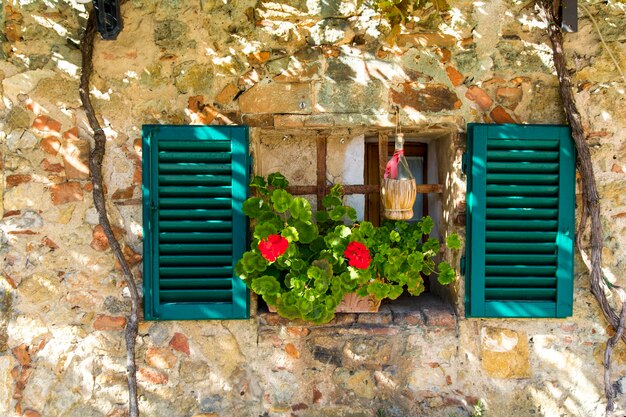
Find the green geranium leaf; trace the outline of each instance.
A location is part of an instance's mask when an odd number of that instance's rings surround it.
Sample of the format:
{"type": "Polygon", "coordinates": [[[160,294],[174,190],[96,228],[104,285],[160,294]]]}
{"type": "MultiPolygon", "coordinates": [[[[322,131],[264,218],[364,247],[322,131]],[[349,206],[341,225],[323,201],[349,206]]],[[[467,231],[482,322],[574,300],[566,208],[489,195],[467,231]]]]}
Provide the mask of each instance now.
{"type": "Polygon", "coordinates": [[[297,258],[296,258],[292,260],[291,267],[291,271],[299,273],[304,271],[307,265],[307,263],[301,259],[297,258]]]}
{"type": "Polygon", "coordinates": [[[356,221],[357,217],[357,212],[355,208],[347,206],[349,207],[346,207],[346,214],[349,219],[353,222],[356,221]]]}
{"type": "Polygon", "coordinates": [[[280,284],[276,278],[268,275],[265,275],[254,279],[251,286],[253,291],[258,294],[263,295],[277,295],[280,291],[280,284]]]}
{"type": "Polygon", "coordinates": [[[304,316],[309,313],[313,310],[314,304],[309,300],[305,298],[300,298],[297,303],[297,307],[300,312],[300,314],[304,316]]]}
{"type": "Polygon", "coordinates": [[[262,199],[258,197],[251,197],[244,201],[242,208],[245,215],[253,219],[259,216],[268,209],[262,199]]]}
{"type": "Polygon", "coordinates": [[[299,239],[299,235],[298,230],[294,227],[290,226],[283,229],[282,233],[280,234],[290,242],[297,242],[299,239]]]}
{"type": "Polygon", "coordinates": [[[346,213],[346,209],[342,206],[336,206],[329,212],[329,216],[331,220],[336,221],[341,221],[345,215],[346,213]]]}
{"type": "Polygon", "coordinates": [[[438,276],[438,282],[443,285],[449,284],[455,281],[456,274],[453,268],[446,262],[441,262],[438,266],[439,275],[438,276]]]}
{"type": "Polygon", "coordinates": [[[269,305],[275,306],[276,304],[277,296],[273,294],[272,295],[266,294],[262,296],[263,300],[269,305]]]}
{"type": "Polygon", "coordinates": [[[375,233],[375,229],[372,223],[370,222],[364,221],[359,224],[359,230],[363,235],[367,237],[371,236],[375,233]]]}
{"type": "Polygon", "coordinates": [[[322,204],[324,208],[329,209],[332,207],[339,206],[342,204],[342,200],[338,196],[330,194],[325,196],[324,196],[322,200],[322,204]]]}
{"type": "Polygon", "coordinates": [[[294,225],[298,233],[300,242],[307,244],[313,242],[318,236],[318,230],[317,226],[313,223],[309,221],[296,221],[294,225]]]}
{"type": "Polygon", "coordinates": [[[296,219],[306,222],[311,220],[312,216],[311,207],[308,201],[301,197],[297,197],[292,200],[289,208],[291,216],[296,219]]]}
{"type": "Polygon", "coordinates": [[[283,213],[289,209],[293,198],[291,194],[286,191],[282,189],[277,189],[272,192],[271,200],[274,205],[274,210],[279,213],[283,213]]]}
{"type": "Polygon", "coordinates": [[[300,311],[297,306],[298,298],[291,292],[286,292],[288,293],[281,294],[276,300],[277,313],[281,316],[290,319],[295,319],[302,318],[300,311]]]}
{"type": "Polygon", "coordinates": [[[394,300],[398,298],[403,292],[403,286],[401,285],[391,285],[391,287],[387,296],[387,298],[394,300]]]}
{"type": "Polygon", "coordinates": [[[447,236],[446,241],[446,245],[449,249],[458,250],[460,249],[462,244],[461,241],[460,237],[456,234],[452,234],[447,236]]]}
{"type": "Polygon", "coordinates": [[[322,223],[327,221],[329,220],[329,216],[328,212],[324,211],[317,211],[315,214],[316,219],[318,223],[322,223]]]}
{"type": "Polygon", "coordinates": [[[286,188],[289,184],[285,176],[278,172],[277,172],[270,174],[268,177],[268,182],[270,186],[278,188],[286,188]]]}
{"type": "Polygon", "coordinates": [[[399,242],[401,241],[401,237],[399,232],[395,230],[392,230],[389,235],[390,240],[393,242],[399,242]]]}
{"type": "Polygon", "coordinates": [[[424,216],[418,223],[419,226],[424,234],[430,234],[434,226],[434,222],[432,218],[428,216],[424,216]]]}
{"type": "Polygon", "coordinates": [[[315,303],[311,311],[307,314],[303,316],[305,319],[317,324],[326,323],[330,321],[334,318],[334,308],[329,308],[326,304],[315,303]]]}
{"type": "Polygon", "coordinates": [[[435,255],[439,252],[440,248],[440,245],[438,240],[434,238],[429,238],[422,248],[422,252],[426,253],[427,252],[432,251],[432,255],[431,256],[435,255]]]}
{"type": "Polygon", "coordinates": [[[424,266],[424,254],[420,252],[414,252],[407,256],[407,263],[409,267],[409,269],[413,271],[418,272],[422,271],[422,270],[424,266]]]}
{"type": "Polygon", "coordinates": [[[270,234],[275,234],[279,231],[275,224],[267,222],[263,222],[265,223],[260,223],[256,225],[254,232],[254,237],[259,240],[267,238],[270,234]]]}
{"type": "Polygon", "coordinates": [[[257,272],[255,271],[262,272],[266,270],[268,262],[258,253],[249,251],[244,254],[241,260],[243,271],[250,274],[257,272]]]}
{"type": "Polygon", "coordinates": [[[250,182],[250,187],[252,187],[257,188],[258,192],[264,195],[266,195],[270,192],[267,188],[267,184],[265,180],[262,176],[254,176],[250,182]]]}
{"type": "Polygon", "coordinates": [[[422,293],[425,289],[422,277],[419,273],[407,273],[407,289],[410,294],[416,296],[422,293]]]}
{"type": "Polygon", "coordinates": [[[368,285],[367,290],[368,293],[378,299],[382,299],[388,296],[392,286],[386,283],[377,281],[368,285]]]}

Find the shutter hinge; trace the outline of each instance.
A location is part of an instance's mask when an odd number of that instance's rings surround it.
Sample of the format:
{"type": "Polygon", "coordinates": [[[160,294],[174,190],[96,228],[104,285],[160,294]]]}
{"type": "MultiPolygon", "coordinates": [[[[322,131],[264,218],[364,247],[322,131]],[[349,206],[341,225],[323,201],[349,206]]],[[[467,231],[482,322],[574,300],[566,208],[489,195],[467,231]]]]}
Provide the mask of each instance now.
{"type": "Polygon", "coordinates": [[[467,161],[468,155],[467,157],[467,152],[464,152],[462,155],[462,163],[461,168],[463,173],[466,174],[467,174],[467,161]]]}
{"type": "Polygon", "coordinates": [[[466,260],[465,256],[462,256],[460,260],[460,272],[462,276],[465,276],[466,274],[466,260]]]}

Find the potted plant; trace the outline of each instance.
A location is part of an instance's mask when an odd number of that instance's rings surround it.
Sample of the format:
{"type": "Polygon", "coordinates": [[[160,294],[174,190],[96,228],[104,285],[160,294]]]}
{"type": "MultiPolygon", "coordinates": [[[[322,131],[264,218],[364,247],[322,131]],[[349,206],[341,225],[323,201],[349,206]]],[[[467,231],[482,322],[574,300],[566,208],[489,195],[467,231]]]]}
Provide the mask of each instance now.
{"type": "MultiPolygon", "coordinates": [[[[378,299],[399,297],[405,287],[416,296],[424,290],[422,274],[438,273],[440,283],[445,284],[454,281],[455,271],[444,261],[435,267],[434,258],[439,250],[439,242],[435,239],[422,240],[422,236],[430,233],[433,224],[429,216],[414,224],[392,222],[378,228],[368,222],[356,223],[356,211],[342,202],[341,185],[334,185],[322,201],[323,209],[315,212],[315,222],[309,202],[301,197],[294,197],[285,190],[289,183],[281,173],[274,173],[265,178],[256,176],[250,184],[257,194],[244,202],[243,211],[252,221],[253,230],[250,248],[236,265],[236,272],[251,290],[259,295],[282,316],[292,319],[298,318],[316,323],[332,321],[336,309],[346,294],[370,295],[378,299]]],[[[447,240],[450,248],[461,247],[458,237],[454,235],[447,240]]]]}

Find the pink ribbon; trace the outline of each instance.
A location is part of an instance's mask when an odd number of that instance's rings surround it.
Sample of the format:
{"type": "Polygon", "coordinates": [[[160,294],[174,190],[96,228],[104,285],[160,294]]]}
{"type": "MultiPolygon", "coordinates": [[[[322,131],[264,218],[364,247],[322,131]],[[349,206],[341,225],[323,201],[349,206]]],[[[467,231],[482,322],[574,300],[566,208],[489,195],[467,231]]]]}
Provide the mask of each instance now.
{"type": "Polygon", "coordinates": [[[398,171],[399,157],[404,154],[404,150],[395,150],[394,154],[388,162],[386,166],[384,175],[384,179],[397,179],[398,175],[398,171]]]}

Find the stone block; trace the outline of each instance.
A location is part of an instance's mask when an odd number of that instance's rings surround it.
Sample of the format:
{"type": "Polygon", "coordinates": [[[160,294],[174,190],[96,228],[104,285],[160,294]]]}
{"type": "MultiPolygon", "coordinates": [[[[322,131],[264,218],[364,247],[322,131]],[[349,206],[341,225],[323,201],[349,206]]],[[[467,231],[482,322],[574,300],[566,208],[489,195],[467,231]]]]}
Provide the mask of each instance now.
{"type": "Polygon", "coordinates": [[[400,85],[400,90],[390,89],[391,101],[403,108],[407,108],[422,112],[436,112],[459,109],[461,106],[461,102],[455,92],[449,90],[446,86],[437,84],[425,85],[407,82],[400,85]]]}
{"type": "Polygon", "coordinates": [[[51,196],[52,204],[56,205],[60,205],[72,202],[81,201],[83,200],[83,192],[81,187],[78,182],[68,182],[54,185],[50,187],[51,196]]]}
{"type": "Polygon", "coordinates": [[[497,123],[516,123],[515,119],[502,107],[500,106],[496,106],[490,113],[490,115],[493,121],[497,123]]]}
{"type": "Polygon", "coordinates": [[[96,319],[93,324],[93,328],[96,330],[113,331],[119,331],[124,329],[126,324],[126,317],[119,317],[104,315],[98,315],[96,319]]]}
{"type": "Polygon", "coordinates": [[[383,114],[387,112],[388,102],[387,93],[387,89],[381,81],[377,80],[370,80],[366,83],[356,83],[352,81],[341,81],[334,83],[328,82],[321,84],[316,94],[316,111],[323,113],[347,113],[370,114],[383,114]]]}
{"type": "Polygon", "coordinates": [[[36,146],[38,141],[36,136],[30,131],[23,129],[17,129],[8,134],[6,138],[6,143],[8,147],[11,151],[24,150],[28,150],[32,149],[36,146]]]}
{"type": "Polygon", "coordinates": [[[16,361],[10,354],[6,355],[0,356],[0,415],[10,416],[12,411],[11,409],[13,389],[13,378],[10,371],[16,366],[16,361]]]}
{"type": "Polygon", "coordinates": [[[465,78],[457,69],[451,66],[446,67],[446,72],[453,86],[459,86],[464,82],[465,78]]]}
{"type": "Polygon", "coordinates": [[[493,102],[489,96],[484,90],[477,86],[472,86],[468,88],[468,89],[465,95],[470,100],[475,102],[480,108],[484,110],[488,110],[491,106],[493,102]]]}
{"type": "Polygon", "coordinates": [[[7,175],[5,179],[6,181],[6,189],[11,188],[24,183],[30,182],[32,178],[30,175],[16,174],[14,175],[7,175]]]}
{"type": "Polygon", "coordinates": [[[47,136],[42,139],[40,143],[40,147],[41,147],[43,151],[51,155],[57,155],[61,147],[61,143],[59,139],[53,136],[47,136]]]}
{"type": "MultiPolygon", "coordinates": [[[[90,146],[88,141],[80,139],[76,137],[72,137],[67,139],[60,150],[63,160],[65,172],[68,179],[85,179],[89,178],[89,160],[90,146]]],[[[70,135],[67,131],[65,135],[70,135]]]]}
{"type": "Polygon", "coordinates": [[[481,365],[489,377],[509,379],[522,378],[529,378],[531,375],[528,340],[527,336],[525,332],[503,328],[489,327],[483,327],[481,330],[481,365]]]}
{"type": "Polygon", "coordinates": [[[173,349],[180,352],[185,353],[188,357],[190,354],[190,350],[189,346],[188,339],[184,334],[180,333],[175,333],[169,343],[169,346],[173,349]]]}
{"type": "Polygon", "coordinates": [[[152,347],[147,349],[146,356],[146,364],[152,367],[162,369],[169,369],[173,368],[177,361],[177,357],[167,348],[152,347]]]}
{"type": "Polygon", "coordinates": [[[278,83],[270,81],[266,81],[257,84],[239,97],[239,104],[241,113],[284,113],[307,114],[312,113],[311,87],[309,83],[278,83]]]}
{"type": "Polygon", "coordinates": [[[219,103],[225,105],[229,103],[240,93],[240,89],[234,83],[230,83],[224,87],[220,93],[216,96],[215,100],[219,103]]]}

